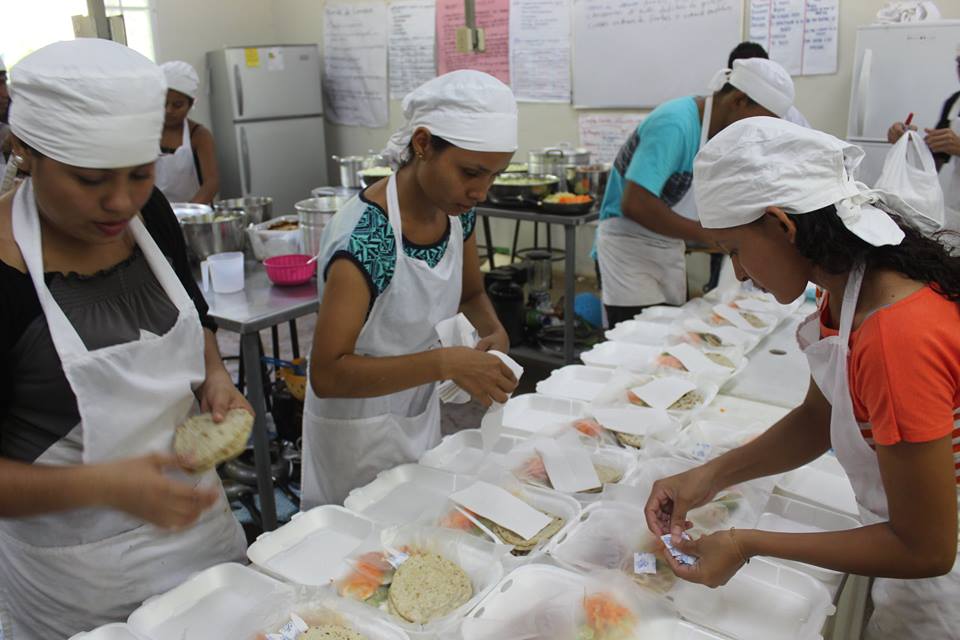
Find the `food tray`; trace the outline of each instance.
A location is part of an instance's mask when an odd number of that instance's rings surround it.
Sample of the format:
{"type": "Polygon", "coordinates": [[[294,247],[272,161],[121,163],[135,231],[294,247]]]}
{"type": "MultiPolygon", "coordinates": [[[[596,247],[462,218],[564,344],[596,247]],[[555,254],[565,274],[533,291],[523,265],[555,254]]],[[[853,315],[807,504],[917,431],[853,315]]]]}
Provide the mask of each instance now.
{"type": "Polygon", "coordinates": [[[664,601],[649,597],[635,589],[619,589],[606,581],[548,565],[527,565],[513,570],[488,594],[462,623],[460,628],[462,640],[500,640],[504,638],[554,638],[550,633],[555,627],[550,610],[561,618],[573,619],[574,612],[568,610],[568,603],[580,603],[585,593],[610,593],[636,611],[639,622],[635,630],[639,638],[673,638],[679,622],[675,613],[664,601]]]}
{"type": "Polygon", "coordinates": [[[150,598],[131,614],[127,622],[131,630],[143,636],[160,640],[229,640],[248,637],[262,628],[264,620],[293,596],[294,588],[247,567],[234,563],[224,563],[202,571],[167,593],[150,598]]]}
{"type": "Polygon", "coordinates": [[[816,460],[784,475],[777,485],[778,491],[785,495],[847,515],[859,520],[860,515],[855,495],[844,470],[834,455],[827,453],[816,460]]]}
{"type": "Polygon", "coordinates": [[[248,559],[261,570],[279,579],[308,586],[318,586],[327,584],[344,570],[343,561],[371,535],[376,528],[373,521],[337,505],[324,505],[294,515],[292,521],[274,531],[262,534],[247,550],[248,559]]]}
{"type": "Polygon", "coordinates": [[[475,480],[418,464],[403,464],[380,473],[374,481],[362,487],[352,490],[344,502],[344,507],[377,522],[389,524],[406,524],[414,521],[427,510],[435,508],[455,492],[472,484],[475,480]]]}
{"type": "Polygon", "coordinates": [[[789,567],[760,558],[753,558],[724,586],[714,589],[688,582],[679,581],[669,595],[683,617],[693,622],[740,640],[817,640],[827,617],[835,612],[830,595],[825,586],[810,576],[789,567]]]}
{"type": "Polygon", "coordinates": [[[641,320],[626,320],[605,332],[605,338],[610,341],[661,347],[665,344],[672,330],[671,325],[666,323],[641,320]]]}
{"type": "Polygon", "coordinates": [[[559,427],[570,425],[576,420],[587,415],[587,405],[583,401],[552,397],[539,394],[524,394],[511,398],[505,405],[503,416],[504,433],[513,433],[526,436],[544,431],[551,431],[559,427]]]}
{"type": "Polygon", "coordinates": [[[481,433],[478,428],[460,431],[444,437],[440,444],[425,453],[418,461],[421,465],[453,473],[476,474],[484,464],[489,464],[503,466],[504,456],[525,440],[521,436],[502,435],[494,444],[489,455],[485,460],[481,433]]]}
{"type": "Polygon", "coordinates": [[[87,632],[82,632],[74,635],[68,640],[149,640],[137,634],[125,623],[111,623],[87,632]]]}
{"type": "MultiPolygon", "coordinates": [[[[837,513],[783,496],[772,495],[756,527],[761,530],[791,533],[810,533],[845,530],[857,528],[861,525],[857,520],[849,516],[837,513]]],[[[844,573],[812,565],[786,560],[776,559],[781,563],[808,574],[824,583],[831,593],[834,598],[843,580],[844,573]]]]}
{"type": "Polygon", "coordinates": [[[581,359],[587,366],[614,368],[622,367],[636,371],[644,371],[648,369],[653,359],[657,357],[662,351],[660,347],[649,345],[644,345],[621,342],[606,341],[598,344],[588,351],[581,353],[581,359]]]}
{"type": "Polygon", "coordinates": [[[592,401],[600,393],[613,377],[615,371],[607,368],[590,367],[582,365],[567,365],[552,372],[548,378],[539,382],[536,389],[539,394],[588,402],[592,401]]]}

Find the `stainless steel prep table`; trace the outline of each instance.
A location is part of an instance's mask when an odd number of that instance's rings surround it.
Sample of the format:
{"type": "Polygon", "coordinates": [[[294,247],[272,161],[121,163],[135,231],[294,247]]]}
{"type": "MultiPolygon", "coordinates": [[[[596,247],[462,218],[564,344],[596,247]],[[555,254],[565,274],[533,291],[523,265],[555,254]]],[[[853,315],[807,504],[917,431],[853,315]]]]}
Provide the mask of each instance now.
{"type": "Polygon", "coordinates": [[[204,292],[210,315],[217,323],[220,330],[233,332],[240,335],[242,361],[245,373],[249,400],[256,414],[253,429],[254,452],[263,529],[269,532],[277,527],[277,518],[269,450],[269,440],[265,417],[267,412],[260,360],[259,331],[317,312],[318,304],[317,286],[315,279],[303,285],[288,287],[275,286],[268,280],[264,267],[259,262],[248,261],[245,266],[245,287],[243,291],[231,294],[218,294],[211,291],[204,292]]]}
{"type": "MultiPolygon", "coordinates": [[[[576,362],[574,338],[574,329],[575,313],[574,308],[576,269],[576,230],[580,227],[598,219],[600,213],[596,210],[585,214],[569,216],[545,213],[535,209],[505,208],[482,205],[476,208],[476,213],[486,219],[493,218],[559,225],[563,227],[565,259],[564,274],[564,334],[562,363],[571,364],[576,362]]],[[[510,350],[517,355],[557,365],[557,359],[550,355],[534,349],[522,348],[510,350]]],[[[490,266],[494,267],[493,260],[494,250],[489,226],[485,224],[485,241],[487,253],[490,258],[490,266]]]]}

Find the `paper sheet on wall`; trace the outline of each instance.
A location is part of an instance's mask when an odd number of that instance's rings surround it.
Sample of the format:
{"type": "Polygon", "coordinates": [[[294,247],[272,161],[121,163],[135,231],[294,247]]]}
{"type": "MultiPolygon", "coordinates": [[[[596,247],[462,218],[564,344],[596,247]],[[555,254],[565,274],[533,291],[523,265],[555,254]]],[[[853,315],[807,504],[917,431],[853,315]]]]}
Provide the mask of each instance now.
{"type": "Polygon", "coordinates": [[[456,32],[459,27],[465,26],[464,0],[436,0],[437,72],[440,75],[459,69],[473,69],[485,72],[509,84],[510,80],[509,47],[509,20],[510,0],[476,0],[475,15],[477,28],[484,28],[486,49],[484,53],[459,53],[456,48],[456,32]]]}
{"type": "Polygon", "coordinates": [[[793,75],[833,74],[837,72],[838,10],[839,0],[751,0],[750,7],[749,39],[764,46],[772,59],[780,63],[793,75]]]}
{"type": "Polygon", "coordinates": [[[327,118],[337,124],[383,127],[388,121],[387,40],[387,24],[386,5],[381,1],[363,2],[328,2],[325,7],[324,38],[325,45],[323,86],[327,118]]]}
{"type": "Polygon", "coordinates": [[[517,100],[529,102],[550,102],[569,103],[571,94],[570,58],[571,50],[570,15],[570,0],[511,0],[509,12],[510,52],[510,69],[511,85],[517,100]]]}
{"type": "Polygon", "coordinates": [[[435,45],[435,0],[393,0],[388,4],[389,56],[389,70],[390,98],[401,99],[409,92],[436,76],[435,45]]]}
{"type": "Polygon", "coordinates": [[[578,119],[580,145],[590,151],[593,161],[599,163],[612,163],[621,148],[645,116],[641,114],[631,113],[582,113],[578,119]]]}

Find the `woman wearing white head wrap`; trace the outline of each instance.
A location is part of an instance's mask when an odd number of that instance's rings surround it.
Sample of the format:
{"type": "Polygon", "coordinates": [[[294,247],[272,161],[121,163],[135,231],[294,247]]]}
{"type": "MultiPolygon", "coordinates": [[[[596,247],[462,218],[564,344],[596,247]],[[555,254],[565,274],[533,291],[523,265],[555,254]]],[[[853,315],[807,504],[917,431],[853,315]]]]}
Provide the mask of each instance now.
{"type": "Polygon", "coordinates": [[[850,176],[863,155],[859,149],[829,135],[770,118],[753,118],[734,124],[707,144],[696,159],[694,184],[702,222],[731,257],[739,279],[748,279],[786,303],[800,296],[810,280],[827,292],[823,306],[800,326],[797,337],[810,365],[813,380],[804,403],[756,440],[689,472],[656,483],[646,507],[651,530],[679,537],[687,513],[727,486],[800,467],[832,448],[855,489],[863,528],[828,533],[792,534],[748,530],[724,531],[679,546],[700,559],[693,567],[673,566],[679,577],[712,585],[724,584],[752,555],[772,556],[876,578],[872,589],[873,609],[865,637],[892,640],[956,637],[960,624],[960,565],[957,561],[957,494],[960,380],[960,257],[951,256],[942,244],[908,225],[898,198],[868,190],[850,176]]]}
{"type": "Polygon", "coordinates": [[[311,356],[310,385],[304,415],[303,508],[342,501],[351,489],[370,482],[381,470],[415,460],[441,440],[437,382],[451,379],[482,403],[504,402],[517,383],[508,366],[486,350],[508,351],[508,339],[483,289],[476,246],[474,206],[484,201],[494,178],[506,168],[517,146],[517,107],[510,89],[490,75],[474,71],[458,71],[430,80],[402,101],[407,122],[391,139],[386,154],[403,162],[396,174],[371,186],[343,207],[326,230],[319,258],[321,302],[311,356]],[[463,312],[483,338],[477,348],[438,348],[436,324],[457,314],[463,312]]]}
{"type": "Polygon", "coordinates": [[[219,172],[212,133],[201,124],[188,119],[187,115],[195,103],[199,89],[199,78],[195,69],[184,61],[170,61],[161,65],[168,87],[160,148],[161,154],[156,163],[156,184],[170,202],[187,202],[211,204],[219,189],[219,172]]]}
{"type": "Polygon", "coordinates": [[[20,639],[63,638],[105,623],[124,620],[143,600],[178,584],[209,565],[243,558],[244,534],[230,511],[215,473],[187,475],[171,451],[174,429],[197,405],[221,417],[231,408],[251,410],[222,365],[204,300],[191,275],[176,218],[153,182],[166,88],[160,68],[139,54],[111,41],[84,38],[50,45],[24,58],[13,71],[11,123],[15,150],[31,177],[0,199],[0,417],[0,613],[10,637],[20,639]]]}

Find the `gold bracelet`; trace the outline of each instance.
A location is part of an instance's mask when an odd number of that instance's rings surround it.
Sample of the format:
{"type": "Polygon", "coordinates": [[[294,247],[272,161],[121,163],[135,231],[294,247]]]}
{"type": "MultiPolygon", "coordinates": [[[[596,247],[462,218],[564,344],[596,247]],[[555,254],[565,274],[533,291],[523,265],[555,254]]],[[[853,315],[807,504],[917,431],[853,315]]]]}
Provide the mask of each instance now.
{"type": "Polygon", "coordinates": [[[742,565],[750,563],[750,558],[745,555],[735,535],[735,528],[731,527],[728,531],[730,535],[731,540],[739,555],[741,560],[742,565]]]}

